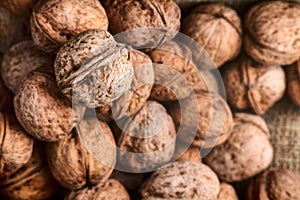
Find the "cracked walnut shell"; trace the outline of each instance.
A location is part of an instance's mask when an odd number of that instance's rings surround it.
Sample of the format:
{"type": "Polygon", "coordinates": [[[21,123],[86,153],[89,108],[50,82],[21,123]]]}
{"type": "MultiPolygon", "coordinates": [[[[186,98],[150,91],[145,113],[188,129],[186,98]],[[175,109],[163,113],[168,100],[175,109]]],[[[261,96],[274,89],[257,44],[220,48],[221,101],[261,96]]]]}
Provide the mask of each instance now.
{"type": "Polygon", "coordinates": [[[245,22],[246,34],[244,40],[244,49],[248,55],[258,62],[268,65],[286,65],[291,64],[299,58],[300,54],[300,4],[292,1],[271,1],[269,2],[263,2],[251,7],[247,14],[245,22]]]}
{"type": "Polygon", "coordinates": [[[280,66],[274,65],[268,66],[259,64],[250,59],[246,57],[243,57],[238,60],[227,64],[224,68],[222,76],[225,87],[227,99],[230,104],[234,107],[241,110],[250,109],[254,111],[255,113],[260,115],[263,114],[279,100],[283,97],[285,92],[286,86],[286,79],[284,71],[280,66]]]}
{"type": "Polygon", "coordinates": [[[104,9],[98,0],[49,0],[47,1],[39,1],[34,8],[30,21],[31,33],[33,40],[39,47],[45,51],[54,53],[58,51],[61,46],[66,43],[69,39],[82,32],[87,30],[96,29],[107,30],[108,26],[108,20],[104,9]]]}
{"type": "Polygon", "coordinates": [[[297,63],[287,68],[287,79],[288,85],[287,92],[290,98],[294,103],[296,105],[299,107],[300,107],[300,58],[297,63]]]}

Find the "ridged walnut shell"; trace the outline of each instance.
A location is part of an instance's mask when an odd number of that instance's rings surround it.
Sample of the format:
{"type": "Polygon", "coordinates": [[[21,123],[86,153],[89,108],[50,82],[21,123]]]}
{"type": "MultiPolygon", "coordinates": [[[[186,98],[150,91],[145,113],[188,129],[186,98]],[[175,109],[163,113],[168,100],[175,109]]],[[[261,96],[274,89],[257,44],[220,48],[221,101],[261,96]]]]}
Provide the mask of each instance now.
{"type": "Polygon", "coordinates": [[[184,161],[178,161],[171,164],[161,168],[152,174],[149,179],[145,181],[145,182],[140,189],[140,193],[143,200],[152,200],[175,199],[188,199],[192,200],[205,199],[216,199],[220,189],[220,184],[218,179],[215,173],[207,166],[203,164],[198,162],[184,161]]]}
{"type": "Polygon", "coordinates": [[[140,51],[132,49],[129,53],[129,59],[132,64],[134,70],[134,74],[130,89],[124,92],[124,94],[118,99],[111,103],[97,108],[97,115],[100,120],[106,121],[117,120],[124,117],[128,117],[132,116],[140,110],[146,102],[150,95],[154,80],[154,72],[151,59],[147,55],[140,51]]]}
{"type": "Polygon", "coordinates": [[[233,119],[231,111],[227,103],[222,97],[215,93],[210,93],[206,91],[201,90],[196,92],[196,94],[180,101],[180,103],[175,103],[169,108],[169,112],[173,119],[177,128],[177,130],[183,132],[178,135],[179,139],[193,145],[193,146],[198,147],[209,148],[222,143],[230,136],[230,132],[233,124],[233,119]]]}
{"type": "MultiPolygon", "coordinates": [[[[81,118],[84,112],[82,108],[73,106],[73,110],[71,102],[60,92],[52,75],[50,74],[37,71],[34,71],[21,85],[17,91],[14,100],[14,109],[18,120],[27,133],[39,140],[50,142],[56,142],[67,135],[70,134],[73,129],[81,118]]],[[[48,66],[46,70],[52,70],[48,66]]]]}
{"type": "Polygon", "coordinates": [[[184,19],[182,27],[182,32],[190,37],[200,44],[207,52],[210,57],[217,67],[219,67],[227,61],[231,60],[239,54],[241,48],[242,40],[242,31],[241,22],[239,17],[235,10],[222,4],[216,3],[209,3],[207,4],[203,4],[198,6],[184,19]]]}
{"type": "Polygon", "coordinates": [[[241,110],[249,109],[253,111],[257,114],[262,115],[279,100],[283,97],[285,92],[286,86],[286,79],[284,71],[281,67],[277,65],[273,65],[269,66],[259,64],[252,60],[246,57],[243,57],[233,62],[229,63],[224,67],[224,71],[222,75],[223,81],[225,87],[227,100],[234,107],[241,110]]]}
{"type": "Polygon", "coordinates": [[[284,65],[291,64],[299,58],[300,54],[300,3],[289,1],[272,1],[270,2],[263,2],[251,7],[247,14],[245,22],[246,34],[244,40],[244,47],[247,54],[255,60],[263,64],[272,65],[284,65]]]}
{"type": "Polygon", "coordinates": [[[28,162],[31,157],[33,149],[33,144],[34,140],[28,135],[25,132],[14,117],[6,114],[0,113],[0,171],[0,179],[8,173],[14,173],[28,162]]]}
{"type": "Polygon", "coordinates": [[[39,49],[37,47],[32,40],[25,40],[20,42],[19,42],[14,45],[8,49],[4,55],[2,64],[1,69],[1,73],[3,80],[8,88],[15,93],[20,84],[24,81],[29,73],[39,67],[45,65],[49,66],[53,65],[54,59],[52,55],[51,56],[43,52],[39,49]]]}
{"type": "Polygon", "coordinates": [[[249,185],[247,193],[248,200],[298,200],[300,195],[299,187],[300,187],[300,175],[286,169],[271,168],[258,176],[253,182],[249,185]]]}
{"type": "Polygon", "coordinates": [[[220,179],[227,182],[240,181],[251,177],[266,169],[271,164],[273,157],[273,148],[269,140],[270,134],[266,124],[262,117],[254,115],[241,113],[237,113],[234,119],[234,126],[232,130],[231,135],[226,142],[214,148],[204,159],[204,160],[218,175],[220,179]]]}
{"type": "Polygon", "coordinates": [[[239,199],[233,186],[231,186],[231,185],[224,182],[223,181],[220,185],[220,190],[217,200],[239,200],[239,199]]]}
{"type": "Polygon", "coordinates": [[[108,20],[104,9],[98,0],[50,0],[46,1],[39,1],[34,8],[30,21],[31,30],[31,34],[34,41],[39,47],[45,51],[54,53],[58,51],[61,46],[66,43],[69,39],[82,32],[87,30],[96,29],[107,30],[108,26],[108,20]]]}
{"type": "Polygon", "coordinates": [[[175,150],[175,146],[176,132],[174,124],[171,117],[167,113],[165,108],[160,104],[154,101],[148,101],[140,111],[132,118],[127,121],[122,129],[122,133],[118,141],[118,145],[120,149],[118,160],[123,167],[130,172],[143,172],[153,170],[163,165],[171,160],[175,150]]]}
{"type": "Polygon", "coordinates": [[[100,182],[106,181],[111,174],[116,161],[116,145],[111,131],[108,125],[95,119],[82,120],[76,129],[70,134],[57,143],[49,143],[47,146],[47,154],[48,164],[51,171],[56,180],[63,186],[71,190],[76,190],[84,187],[85,186],[96,185],[100,182]],[[89,151],[92,147],[89,142],[97,143],[97,149],[93,149],[93,152],[89,151]],[[114,148],[106,148],[107,143],[111,143],[114,148]],[[93,154],[96,150],[98,154],[97,157],[93,154]],[[86,137],[90,137],[89,141],[85,141],[86,137]]]}
{"type": "Polygon", "coordinates": [[[290,98],[294,103],[296,105],[299,107],[300,107],[300,59],[297,63],[287,68],[287,83],[288,81],[287,91],[290,98]]]}
{"type": "Polygon", "coordinates": [[[108,25],[113,34],[117,34],[122,33],[118,37],[122,42],[130,44],[131,46],[143,48],[153,48],[173,38],[180,29],[180,23],[181,11],[177,4],[172,0],[148,0],[144,1],[126,0],[108,0],[104,3],[110,24],[108,25]]]}
{"type": "Polygon", "coordinates": [[[63,94],[64,94],[74,102],[93,108],[108,104],[117,99],[131,86],[134,71],[131,63],[129,60],[128,49],[122,44],[117,43],[109,32],[102,30],[90,30],[81,33],[72,39],[59,50],[54,65],[56,80],[63,94]]]}
{"type": "Polygon", "coordinates": [[[7,178],[0,181],[0,194],[3,199],[33,200],[48,199],[56,192],[58,188],[58,184],[52,176],[44,159],[43,150],[40,145],[35,144],[34,147],[33,153],[29,161],[22,167],[14,173],[10,174],[7,178]]]}
{"type": "Polygon", "coordinates": [[[32,12],[32,10],[34,6],[38,0],[2,0],[0,4],[5,8],[7,9],[13,13],[22,17],[26,20],[29,20],[30,16],[32,12]]]}
{"type": "Polygon", "coordinates": [[[65,200],[87,200],[85,199],[92,200],[130,200],[129,194],[128,193],[122,184],[118,181],[114,179],[109,179],[109,180],[103,183],[101,183],[96,186],[90,187],[86,187],[80,190],[70,192],[65,198],[65,200]]]}

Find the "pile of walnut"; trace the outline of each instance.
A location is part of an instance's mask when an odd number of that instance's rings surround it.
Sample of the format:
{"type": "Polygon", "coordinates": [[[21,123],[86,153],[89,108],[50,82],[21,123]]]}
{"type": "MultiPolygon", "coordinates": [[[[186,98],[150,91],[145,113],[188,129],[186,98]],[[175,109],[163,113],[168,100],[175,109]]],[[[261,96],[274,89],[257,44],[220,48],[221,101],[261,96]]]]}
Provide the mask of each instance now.
{"type": "Polygon", "coordinates": [[[256,176],[255,180],[250,184],[247,195],[248,200],[299,200],[300,176],[286,169],[269,168],[273,157],[273,149],[267,124],[261,116],[287,93],[293,103],[300,107],[300,3],[281,1],[262,2],[249,8],[243,23],[236,11],[220,3],[201,3],[183,18],[179,6],[171,0],[49,0],[0,0],[0,53],[1,61],[0,98],[0,199],[92,199],[171,199],[238,200],[235,190],[229,183],[243,181],[256,176]],[[191,50],[188,44],[178,42],[174,38],[179,31],[187,35],[201,45],[221,72],[228,101],[216,92],[210,92],[203,76],[208,77],[214,90],[218,91],[218,82],[209,69],[202,69],[202,77],[197,69],[202,61],[197,52],[191,50]],[[134,30],[121,39],[132,46],[121,43],[111,35],[134,30]],[[203,159],[200,155],[200,148],[214,148],[203,159]],[[210,127],[216,118],[212,115],[220,116],[216,125],[222,127],[210,127]],[[158,34],[151,34],[153,30],[140,28],[164,29],[158,34]],[[114,169],[116,165],[130,170],[125,172],[114,169]],[[181,147],[184,142],[192,144],[188,149],[181,147]],[[184,134],[176,135],[179,128],[184,134]],[[150,45],[158,49],[143,48],[150,45]],[[153,172],[144,173],[148,169],[153,172]]]}

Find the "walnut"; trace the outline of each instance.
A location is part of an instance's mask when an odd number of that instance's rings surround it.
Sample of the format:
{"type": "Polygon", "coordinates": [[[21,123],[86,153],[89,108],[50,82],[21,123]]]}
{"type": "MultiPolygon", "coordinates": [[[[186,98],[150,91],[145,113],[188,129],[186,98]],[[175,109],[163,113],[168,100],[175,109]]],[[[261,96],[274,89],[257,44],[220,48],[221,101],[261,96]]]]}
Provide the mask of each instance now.
{"type": "Polygon", "coordinates": [[[299,107],[300,107],[300,59],[299,59],[297,64],[291,65],[293,66],[288,67],[287,72],[287,83],[288,81],[287,91],[290,98],[294,103],[296,105],[299,107]]]}
{"type": "MultiPolygon", "coordinates": [[[[72,103],[60,93],[54,79],[50,74],[44,73],[40,71],[33,71],[26,80],[19,87],[14,98],[14,108],[18,120],[24,129],[31,135],[37,139],[50,142],[54,142],[58,141],[65,136],[69,134],[76,125],[83,115],[84,109],[78,106],[74,105],[72,110],[72,103]]],[[[48,67],[46,70],[52,69],[48,67]]]]}
{"type": "Polygon", "coordinates": [[[127,172],[141,172],[150,171],[159,167],[170,161],[174,153],[175,147],[176,133],[174,124],[171,118],[167,113],[164,107],[158,103],[153,101],[148,101],[144,106],[132,119],[129,118],[122,129],[122,133],[118,141],[118,145],[120,149],[118,161],[119,161],[121,166],[125,168],[127,172]]]}
{"type": "Polygon", "coordinates": [[[124,185],[125,188],[132,191],[134,190],[138,190],[142,184],[144,180],[145,176],[143,173],[128,173],[116,170],[114,170],[110,178],[116,179],[117,180],[124,185]]]}
{"type": "Polygon", "coordinates": [[[200,153],[200,149],[196,147],[191,147],[189,148],[185,151],[180,156],[177,160],[178,161],[184,161],[184,160],[196,162],[202,162],[202,159],[200,153]]]}
{"type": "Polygon", "coordinates": [[[300,194],[299,190],[300,184],[300,176],[293,172],[286,169],[271,168],[258,176],[253,182],[249,185],[247,194],[249,200],[295,200],[299,199],[300,194]]]}
{"type": "Polygon", "coordinates": [[[52,65],[54,60],[53,57],[46,54],[40,51],[33,42],[32,40],[24,40],[10,47],[8,51],[4,55],[1,70],[1,74],[4,81],[6,85],[11,91],[15,93],[18,87],[24,80],[30,72],[39,67],[44,65],[48,65],[48,66],[52,65]]]}
{"type": "Polygon", "coordinates": [[[65,43],[71,38],[81,32],[92,29],[96,29],[107,30],[108,26],[108,20],[104,9],[98,0],[50,0],[46,1],[39,1],[33,10],[33,12],[30,20],[31,30],[31,34],[34,41],[40,48],[47,52],[57,52],[61,46],[65,43]]]}
{"type": "Polygon", "coordinates": [[[286,86],[286,81],[285,74],[283,70],[280,66],[276,65],[266,66],[268,65],[261,65],[246,57],[243,57],[238,60],[227,64],[224,69],[222,76],[225,87],[227,99],[230,104],[234,107],[241,110],[250,109],[254,111],[255,113],[260,115],[263,114],[279,100],[283,97],[285,92],[286,86]]]}
{"type": "Polygon", "coordinates": [[[270,134],[265,121],[261,117],[254,115],[241,113],[237,113],[234,119],[234,126],[231,135],[226,142],[214,148],[204,160],[218,175],[220,179],[227,182],[240,181],[251,177],[266,169],[271,163],[273,156],[273,148],[269,140],[270,134]]]}
{"type": "Polygon", "coordinates": [[[115,199],[120,200],[130,200],[130,199],[129,195],[124,187],[121,183],[116,180],[112,179],[109,179],[109,180],[103,183],[98,184],[97,186],[91,187],[86,187],[80,190],[70,192],[65,198],[65,200],[81,200],[85,199],[94,200],[111,200],[115,199]]]}
{"type": "Polygon", "coordinates": [[[82,104],[88,107],[94,108],[108,104],[117,99],[129,88],[132,82],[133,74],[133,67],[129,60],[128,51],[127,47],[116,42],[109,32],[102,30],[89,30],[78,35],[71,40],[60,49],[57,55],[54,66],[56,78],[56,80],[63,94],[64,94],[74,102],[82,104]]]}
{"type": "Polygon", "coordinates": [[[104,121],[111,121],[112,119],[116,120],[120,119],[124,117],[128,117],[132,116],[140,110],[146,102],[150,94],[153,85],[154,79],[154,73],[151,59],[147,55],[140,51],[136,50],[130,50],[129,55],[129,59],[132,64],[134,70],[134,74],[130,89],[123,94],[120,98],[109,104],[101,106],[96,109],[98,118],[104,121]]]}
{"type": "Polygon", "coordinates": [[[198,162],[184,161],[178,161],[171,164],[161,168],[152,174],[148,180],[141,186],[140,192],[142,199],[208,199],[216,199],[220,189],[220,184],[218,179],[215,173],[207,166],[203,164],[198,162]]]}
{"type": "Polygon", "coordinates": [[[224,182],[223,181],[220,185],[220,190],[217,200],[239,200],[235,190],[234,187],[229,184],[228,184],[224,182]]]}
{"type": "Polygon", "coordinates": [[[163,44],[163,45],[152,51],[148,53],[154,64],[155,77],[154,86],[151,93],[151,98],[161,101],[165,101],[181,99],[188,97],[194,90],[208,90],[208,83],[205,82],[203,75],[206,75],[206,80],[210,80],[212,83],[217,81],[215,79],[209,71],[199,71],[195,65],[192,60],[192,52],[190,48],[181,42],[177,41],[170,41],[163,44]]]}
{"type": "Polygon", "coordinates": [[[181,14],[180,9],[176,3],[171,0],[148,0],[144,1],[126,0],[108,0],[104,3],[110,23],[110,29],[113,34],[118,34],[117,36],[122,42],[130,44],[132,46],[139,48],[154,48],[171,39],[176,35],[180,27],[180,20],[181,14]]]}
{"type": "Polygon", "coordinates": [[[2,78],[0,73],[0,112],[12,112],[13,110],[13,95],[5,85],[3,82],[2,78]]]}
{"type": "Polygon", "coordinates": [[[33,153],[29,161],[22,167],[16,172],[11,174],[4,179],[1,179],[0,184],[0,194],[2,198],[7,199],[13,199],[26,200],[30,199],[33,200],[48,199],[56,192],[58,188],[58,184],[52,176],[44,159],[43,150],[40,145],[36,144],[35,143],[33,153]]]}
{"type": "Polygon", "coordinates": [[[29,20],[30,16],[32,12],[32,10],[34,6],[38,0],[2,0],[0,4],[5,8],[13,13],[22,17],[26,20],[29,20]]]}
{"type": "Polygon", "coordinates": [[[178,132],[178,136],[181,140],[194,145],[192,146],[198,147],[209,148],[222,143],[230,136],[230,132],[233,122],[231,110],[225,100],[220,96],[215,93],[210,93],[206,91],[200,90],[202,91],[196,91],[196,94],[191,96],[188,98],[181,100],[180,105],[179,103],[175,103],[169,108],[169,112],[173,119],[177,128],[178,132]]]}
{"type": "Polygon", "coordinates": [[[0,52],[4,53],[8,48],[16,42],[20,40],[25,34],[25,29],[24,25],[19,17],[13,14],[4,8],[0,6],[0,39],[0,52]]]}
{"type": "Polygon", "coordinates": [[[63,186],[71,190],[79,189],[87,185],[96,185],[100,182],[106,181],[111,174],[116,161],[116,145],[111,131],[108,125],[95,119],[88,119],[80,122],[78,126],[78,130],[74,129],[72,133],[65,137],[57,143],[49,143],[47,146],[47,154],[48,164],[51,171],[56,180],[63,186]]]}
{"type": "MultiPolygon", "coordinates": [[[[182,27],[182,32],[189,36],[197,42],[205,49],[217,67],[219,67],[225,63],[226,61],[231,60],[239,54],[242,42],[242,30],[241,23],[240,19],[235,10],[231,8],[221,4],[217,3],[208,3],[206,4],[201,4],[198,6],[184,19],[182,27]]],[[[196,52],[197,54],[200,52],[196,52]]]]}
{"type": "Polygon", "coordinates": [[[300,3],[289,1],[272,1],[270,2],[262,2],[252,7],[247,13],[245,22],[246,34],[244,40],[244,47],[247,54],[255,60],[263,64],[272,65],[284,65],[291,64],[299,58],[300,54],[300,18],[299,20],[300,12],[300,3]]]}
{"type": "Polygon", "coordinates": [[[8,173],[14,173],[29,161],[33,150],[33,139],[27,135],[14,117],[9,115],[0,113],[0,177],[2,177],[8,173]]]}

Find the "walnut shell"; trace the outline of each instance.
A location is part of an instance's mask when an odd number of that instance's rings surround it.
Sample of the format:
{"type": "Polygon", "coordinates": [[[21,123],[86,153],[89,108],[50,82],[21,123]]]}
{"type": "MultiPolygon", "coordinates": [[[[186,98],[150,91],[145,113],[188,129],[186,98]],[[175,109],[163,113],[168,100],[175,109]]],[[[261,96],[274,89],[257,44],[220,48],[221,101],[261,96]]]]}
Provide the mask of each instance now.
{"type": "Polygon", "coordinates": [[[48,66],[52,65],[54,60],[53,57],[46,54],[38,49],[32,40],[25,40],[15,44],[4,54],[1,70],[1,74],[4,81],[6,85],[11,91],[15,93],[20,84],[22,83],[30,72],[43,65],[47,65],[48,66]]]}
{"type": "Polygon", "coordinates": [[[261,117],[254,115],[242,113],[237,113],[234,119],[234,126],[231,135],[226,142],[214,148],[204,160],[218,175],[220,179],[227,182],[240,181],[254,176],[268,167],[272,161],[273,155],[273,148],[269,140],[270,136],[269,131],[265,122],[261,117]]]}
{"type": "Polygon", "coordinates": [[[247,109],[251,109],[257,114],[262,115],[279,100],[283,97],[285,92],[286,86],[286,79],[284,71],[280,66],[274,65],[269,66],[258,64],[249,58],[243,57],[243,58],[227,64],[224,69],[222,76],[226,92],[227,99],[230,104],[234,107],[241,110],[247,109]]]}
{"type": "Polygon", "coordinates": [[[176,162],[161,168],[152,174],[148,180],[141,186],[140,192],[142,199],[152,200],[157,199],[212,199],[216,199],[220,189],[220,184],[218,179],[215,173],[207,166],[203,164],[198,162],[184,161],[176,161],[176,162]]]}
{"type": "Polygon", "coordinates": [[[32,10],[34,6],[38,0],[2,0],[0,4],[5,8],[13,13],[22,17],[26,20],[28,20],[32,12],[32,10]]]}
{"type": "Polygon", "coordinates": [[[80,106],[78,110],[75,104],[73,109],[70,101],[61,94],[56,84],[54,79],[51,75],[36,71],[35,71],[23,82],[17,91],[14,100],[14,108],[18,120],[24,129],[32,136],[39,140],[51,142],[56,142],[70,133],[82,116],[84,111],[80,106]]]}
{"type": "Polygon", "coordinates": [[[123,185],[118,181],[113,179],[109,179],[109,180],[103,183],[98,184],[97,186],[91,187],[86,187],[80,190],[70,192],[65,198],[65,200],[82,200],[86,199],[93,200],[130,200],[129,194],[127,192],[123,185]]]}
{"type": "Polygon", "coordinates": [[[202,159],[200,153],[200,149],[196,147],[191,147],[189,148],[185,151],[181,155],[177,160],[178,161],[183,161],[187,160],[188,161],[198,162],[202,162],[202,159]]]}
{"type": "Polygon", "coordinates": [[[14,117],[9,115],[0,113],[0,171],[0,177],[4,176],[8,173],[14,173],[28,162],[31,156],[33,149],[33,139],[27,135],[14,117]]]}
{"type": "Polygon", "coordinates": [[[210,93],[206,91],[200,90],[202,91],[196,91],[195,95],[185,99],[181,100],[180,104],[178,103],[174,103],[169,110],[169,112],[173,119],[177,128],[177,130],[183,132],[180,134],[178,134],[179,139],[188,143],[192,143],[193,146],[198,147],[209,148],[222,143],[230,136],[230,131],[232,127],[233,122],[231,110],[225,100],[220,96],[215,93],[210,93]]]}
{"type": "Polygon", "coordinates": [[[220,185],[220,190],[217,200],[239,200],[235,190],[234,187],[229,184],[228,184],[224,182],[223,181],[220,185]]]}
{"type": "Polygon", "coordinates": [[[299,58],[300,54],[300,18],[299,20],[300,12],[300,3],[289,1],[272,1],[270,2],[262,2],[252,7],[247,13],[245,22],[246,34],[244,41],[244,47],[247,54],[255,60],[263,64],[272,65],[284,65],[291,64],[299,58]]]}
{"type": "Polygon", "coordinates": [[[125,0],[108,0],[104,5],[106,9],[110,24],[110,29],[113,34],[117,34],[122,33],[118,36],[121,41],[130,45],[139,48],[154,48],[167,41],[173,38],[179,30],[180,26],[180,20],[181,14],[180,9],[176,3],[172,0],[149,0],[145,1],[125,0]]]}
{"type": "Polygon", "coordinates": [[[125,188],[129,190],[138,190],[142,184],[144,180],[145,177],[143,173],[128,173],[116,170],[114,170],[110,178],[116,179],[117,180],[124,185],[125,188]]]}
{"type": "Polygon", "coordinates": [[[56,180],[63,186],[71,190],[79,189],[89,184],[96,185],[100,182],[106,181],[111,174],[116,161],[116,149],[114,148],[106,148],[106,142],[110,142],[115,147],[116,147],[112,133],[108,125],[95,119],[90,119],[81,121],[77,129],[79,129],[79,134],[75,129],[72,133],[65,137],[57,143],[49,143],[47,146],[47,154],[48,164],[51,171],[56,180]],[[97,143],[98,147],[94,152],[89,151],[92,147],[90,144],[91,140],[97,143]],[[86,141],[83,135],[84,133],[88,136],[90,141],[86,141]],[[97,157],[93,156],[95,151],[97,151],[97,157]],[[101,159],[97,158],[101,157],[101,159]]]}
{"type": "Polygon", "coordinates": [[[167,113],[164,107],[159,103],[152,101],[148,101],[144,106],[133,118],[128,120],[125,124],[118,142],[120,149],[118,161],[120,162],[121,166],[125,167],[127,172],[140,172],[151,171],[163,165],[171,160],[175,150],[175,145],[176,133],[174,124],[171,118],[167,113]]]}
{"type": "Polygon", "coordinates": [[[25,34],[25,29],[21,19],[4,8],[0,6],[0,39],[0,52],[4,53],[8,48],[16,42],[20,40],[25,34]]]}
{"type": "Polygon", "coordinates": [[[13,199],[26,200],[30,199],[33,200],[48,199],[56,192],[58,188],[58,184],[52,176],[48,168],[44,159],[43,150],[35,143],[33,153],[28,163],[21,167],[17,172],[13,173],[6,178],[1,180],[0,185],[0,195],[5,199],[13,199]]]}
{"type": "Polygon", "coordinates": [[[300,107],[300,59],[299,59],[298,63],[287,68],[287,83],[288,81],[287,91],[290,98],[294,103],[296,105],[299,107],[300,107]]]}
{"type": "Polygon", "coordinates": [[[226,61],[231,60],[239,54],[242,42],[242,30],[241,23],[240,19],[235,10],[222,4],[218,3],[210,3],[206,4],[202,4],[198,6],[184,19],[182,27],[182,32],[189,36],[197,42],[206,50],[208,54],[212,59],[216,66],[219,67],[225,63],[226,61]]]}
{"type": "Polygon", "coordinates": [[[147,55],[140,51],[132,49],[129,53],[129,59],[132,64],[134,70],[134,74],[130,89],[124,93],[121,97],[110,104],[105,105],[98,108],[96,110],[98,118],[104,121],[111,121],[112,119],[116,120],[120,119],[124,117],[128,117],[132,116],[140,110],[146,102],[150,94],[153,85],[154,79],[154,73],[151,59],[147,55]]]}
{"type": "Polygon", "coordinates": [[[299,199],[300,194],[299,190],[300,184],[300,176],[292,171],[286,169],[272,168],[259,175],[254,182],[251,183],[248,189],[247,195],[249,200],[295,200],[299,199]]]}
{"type": "Polygon", "coordinates": [[[74,102],[79,103],[92,108],[102,106],[108,104],[117,99],[129,88],[132,82],[133,74],[133,68],[129,60],[128,51],[125,46],[116,42],[109,32],[102,30],[89,30],[78,35],[63,46],[58,53],[54,65],[56,80],[63,94],[64,94],[74,102]]]}
{"type": "Polygon", "coordinates": [[[12,112],[13,110],[13,95],[5,85],[1,77],[1,73],[0,75],[0,112],[12,112]]]}
{"type": "MultiPolygon", "coordinates": [[[[213,76],[207,71],[200,72],[195,65],[192,60],[192,53],[191,49],[183,43],[176,41],[170,41],[165,43],[161,46],[153,51],[149,52],[149,57],[150,56],[154,64],[155,78],[154,85],[151,94],[151,98],[155,99],[159,101],[165,101],[181,99],[188,97],[194,90],[208,90],[208,86],[202,76],[205,74],[213,76]]],[[[216,81],[212,76],[211,81],[216,81]]]]}
{"type": "Polygon", "coordinates": [[[96,29],[107,30],[108,26],[108,20],[104,9],[98,0],[49,0],[47,1],[39,1],[33,10],[33,12],[30,20],[31,30],[32,37],[35,43],[42,49],[47,52],[57,52],[61,46],[74,36],[84,31],[92,29],[96,29]]]}

